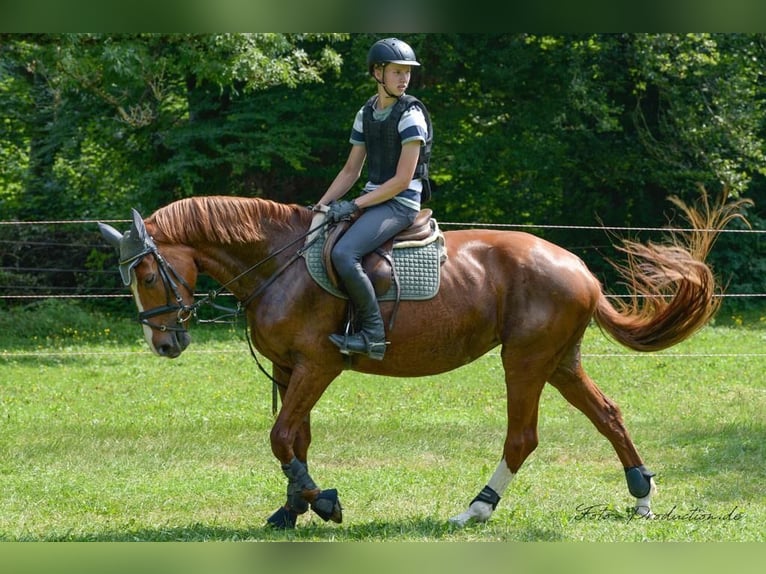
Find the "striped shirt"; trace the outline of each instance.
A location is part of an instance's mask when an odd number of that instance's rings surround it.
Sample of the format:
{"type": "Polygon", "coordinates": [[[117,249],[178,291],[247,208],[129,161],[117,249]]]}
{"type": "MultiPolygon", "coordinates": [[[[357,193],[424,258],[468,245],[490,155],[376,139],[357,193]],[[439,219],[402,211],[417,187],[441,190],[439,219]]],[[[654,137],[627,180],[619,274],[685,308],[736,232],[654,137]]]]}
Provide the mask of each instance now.
{"type": "MultiPolygon", "coordinates": [[[[422,146],[426,142],[428,131],[426,119],[423,113],[419,107],[413,106],[403,113],[398,124],[398,131],[400,135],[402,145],[412,141],[420,141],[422,146]]],[[[398,194],[394,199],[411,209],[420,210],[420,193],[422,189],[422,182],[420,178],[414,178],[410,183],[407,189],[398,194]]],[[[364,106],[356,113],[349,141],[353,145],[366,145],[365,136],[363,129],[363,114],[364,106]]],[[[383,121],[389,116],[394,105],[380,111],[373,109],[373,118],[377,121],[383,121]]],[[[364,193],[372,191],[380,186],[368,181],[364,187],[364,193]]]]}

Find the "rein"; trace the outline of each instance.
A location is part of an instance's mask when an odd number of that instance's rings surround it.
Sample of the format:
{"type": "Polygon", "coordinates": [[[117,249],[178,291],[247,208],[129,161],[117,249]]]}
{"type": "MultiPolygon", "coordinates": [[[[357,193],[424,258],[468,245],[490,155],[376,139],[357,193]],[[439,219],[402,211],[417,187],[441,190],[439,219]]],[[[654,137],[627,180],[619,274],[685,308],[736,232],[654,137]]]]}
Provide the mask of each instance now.
{"type": "Polygon", "coordinates": [[[281,254],[295,244],[329,224],[326,220],[299,236],[190,305],[184,304],[175,279],[191,293],[192,289],[188,284],[162,256],[153,244],[132,258],[120,262],[120,264],[127,264],[151,254],[155,257],[169,299],[166,305],[139,313],[139,322],[160,331],[181,331],[184,327],[171,327],[151,323],[148,319],[163,314],[176,311],[178,316],[178,323],[183,324],[193,317],[197,317],[197,312],[204,304],[226,313],[215,319],[201,322],[216,322],[227,316],[236,319],[247,306],[260,295],[291,265],[302,256],[305,252],[318,238],[318,234],[297,251],[292,257],[242,301],[238,301],[236,308],[226,307],[215,303],[215,299],[230,285],[281,254]],[[171,290],[176,304],[171,303],[171,290]]]}
{"type": "Polygon", "coordinates": [[[256,263],[191,305],[190,308],[196,316],[196,310],[205,303],[219,310],[227,311],[234,319],[255,299],[259,296],[291,265],[300,258],[311,245],[319,238],[319,233],[301,248],[297,250],[295,254],[263,283],[256,288],[250,295],[243,300],[238,302],[235,310],[212,303],[217,296],[230,285],[281,254],[294,245],[330,223],[326,220],[319,225],[312,227],[306,232],[256,263]]]}
{"type": "MultiPolygon", "coordinates": [[[[326,220],[315,226],[309,226],[309,230],[296,238],[190,305],[184,305],[178,286],[174,278],[193,295],[193,290],[188,284],[161,255],[155,246],[147,245],[145,250],[120,264],[130,263],[151,253],[155,258],[166,290],[168,304],[138,313],[138,320],[142,324],[161,331],[185,331],[184,324],[193,317],[197,318],[197,311],[203,305],[208,305],[224,313],[215,319],[199,322],[217,322],[226,317],[231,317],[231,322],[235,321],[250,304],[275,282],[279,276],[305,253],[321,235],[317,231],[327,226],[330,222],[326,220]],[[224,307],[214,302],[217,296],[230,285],[281,254],[297,243],[304,240],[311,234],[316,234],[313,238],[300,248],[265,281],[243,300],[238,301],[236,308],[224,307]],[[177,327],[156,324],[148,320],[153,317],[174,311],[177,313],[177,327]],[[171,291],[176,303],[171,303],[171,291]]],[[[272,412],[276,413],[277,402],[276,385],[285,388],[285,384],[278,381],[263,367],[257,356],[249,335],[249,325],[245,321],[245,336],[250,352],[260,371],[272,381],[272,412]]]]}

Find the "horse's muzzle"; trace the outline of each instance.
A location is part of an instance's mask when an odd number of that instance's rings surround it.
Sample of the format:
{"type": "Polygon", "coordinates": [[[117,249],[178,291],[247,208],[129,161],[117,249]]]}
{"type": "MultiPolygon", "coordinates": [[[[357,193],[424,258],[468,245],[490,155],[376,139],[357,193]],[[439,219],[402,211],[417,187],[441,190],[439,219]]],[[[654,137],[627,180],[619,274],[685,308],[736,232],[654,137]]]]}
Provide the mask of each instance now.
{"type": "Polygon", "coordinates": [[[191,337],[187,330],[179,330],[175,331],[169,331],[162,333],[162,341],[153,341],[153,345],[155,350],[158,355],[167,358],[177,358],[189,345],[191,341],[191,337]]]}

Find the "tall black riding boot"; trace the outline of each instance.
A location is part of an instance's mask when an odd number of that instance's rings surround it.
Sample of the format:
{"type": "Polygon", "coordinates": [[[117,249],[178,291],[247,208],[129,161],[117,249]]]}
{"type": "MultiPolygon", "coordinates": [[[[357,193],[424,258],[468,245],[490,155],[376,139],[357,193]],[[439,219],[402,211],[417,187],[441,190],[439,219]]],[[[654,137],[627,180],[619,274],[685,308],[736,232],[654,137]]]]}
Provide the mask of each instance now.
{"type": "Polygon", "coordinates": [[[343,278],[344,286],[354,306],[361,328],[359,332],[351,334],[336,334],[330,335],[330,339],[340,350],[344,355],[353,353],[365,355],[376,360],[382,360],[386,349],[385,329],[382,317],[372,284],[360,265],[354,266],[355,272],[343,278]]]}

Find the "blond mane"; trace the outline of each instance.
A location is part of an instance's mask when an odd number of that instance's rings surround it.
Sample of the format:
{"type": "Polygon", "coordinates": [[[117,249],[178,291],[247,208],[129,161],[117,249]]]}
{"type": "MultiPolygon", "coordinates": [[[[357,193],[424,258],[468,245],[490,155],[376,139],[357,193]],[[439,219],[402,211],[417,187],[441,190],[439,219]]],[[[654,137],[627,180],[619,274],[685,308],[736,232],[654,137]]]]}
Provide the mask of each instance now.
{"type": "Polygon", "coordinates": [[[296,207],[258,198],[252,198],[225,196],[199,196],[179,200],[159,209],[147,219],[147,223],[155,225],[162,239],[170,242],[187,243],[201,240],[223,244],[248,243],[263,240],[266,227],[276,226],[287,228],[303,221],[306,216],[301,217],[296,207]]]}

